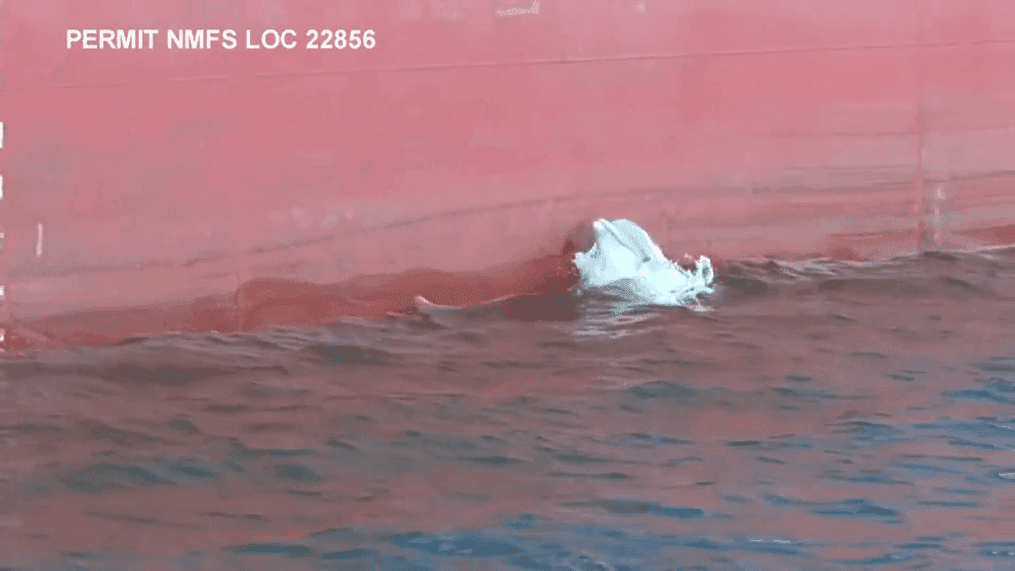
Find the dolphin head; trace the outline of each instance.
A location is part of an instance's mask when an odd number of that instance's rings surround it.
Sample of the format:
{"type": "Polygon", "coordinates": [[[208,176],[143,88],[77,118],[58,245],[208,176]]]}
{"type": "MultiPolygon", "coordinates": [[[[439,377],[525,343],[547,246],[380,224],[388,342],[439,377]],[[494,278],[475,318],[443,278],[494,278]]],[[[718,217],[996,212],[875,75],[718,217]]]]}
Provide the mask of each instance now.
{"type": "Polygon", "coordinates": [[[581,275],[583,284],[587,287],[599,287],[621,280],[635,277],[649,270],[655,269],[661,263],[669,264],[658,245],[654,243],[645,230],[630,220],[622,219],[611,221],[601,219],[594,222],[593,227],[595,243],[588,252],[579,252],[575,254],[575,263],[581,275]]]}
{"type": "Polygon", "coordinates": [[[681,305],[698,294],[711,291],[712,274],[711,265],[707,258],[699,258],[696,268],[689,272],[666,258],[661,249],[642,228],[630,220],[622,219],[610,221],[601,218],[593,224],[595,243],[587,252],[576,252],[573,262],[580,275],[580,288],[585,289],[603,289],[640,302],[667,305],[681,305]]]}

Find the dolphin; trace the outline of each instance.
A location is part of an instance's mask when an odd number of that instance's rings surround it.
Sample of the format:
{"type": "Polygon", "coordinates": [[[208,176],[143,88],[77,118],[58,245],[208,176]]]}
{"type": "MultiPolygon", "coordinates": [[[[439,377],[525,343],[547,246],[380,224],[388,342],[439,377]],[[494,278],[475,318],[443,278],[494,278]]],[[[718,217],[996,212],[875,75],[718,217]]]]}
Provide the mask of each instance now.
{"type": "Polygon", "coordinates": [[[710,259],[704,256],[699,257],[692,270],[687,270],[668,259],[644,229],[634,222],[624,219],[610,220],[600,219],[593,222],[594,244],[587,252],[576,252],[574,262],[580,276],[576,291],[599,291],[631,302],[650,305],[687,305],[695,302],[699,295],[712,293],[713,273],[710,259]]]}

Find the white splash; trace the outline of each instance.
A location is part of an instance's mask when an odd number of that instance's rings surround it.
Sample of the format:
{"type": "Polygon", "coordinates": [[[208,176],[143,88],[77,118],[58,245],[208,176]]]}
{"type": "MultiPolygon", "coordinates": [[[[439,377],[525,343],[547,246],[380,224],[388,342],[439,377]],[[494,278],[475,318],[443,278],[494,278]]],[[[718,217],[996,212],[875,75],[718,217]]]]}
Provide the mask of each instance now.
{"type": "Polygon", "coordinates": [[[519,8],[500,9],[496,11],[496,14],[501,17],[505,16],[534,15],[539,15],[540,4],[539,0],[534,0],[530,8],[525,9],[519,8]]]}
{"type": "Polygon", "coordinates": [[[589,252],[576,254],[575,262],[581,277],[579,288],[585,291],[597,291],[622,298],[627,301],[651,305],[663,305],[670,306],[695,304],[698,295],[712,293],[713,273],[710,259],[704,256],[699,257],[693,271],[686,270],[666,258],[660,248],[642,228],[632,221],[624,219],[609,221],[601,219],[594,222],[595,243],[589,252]]]}

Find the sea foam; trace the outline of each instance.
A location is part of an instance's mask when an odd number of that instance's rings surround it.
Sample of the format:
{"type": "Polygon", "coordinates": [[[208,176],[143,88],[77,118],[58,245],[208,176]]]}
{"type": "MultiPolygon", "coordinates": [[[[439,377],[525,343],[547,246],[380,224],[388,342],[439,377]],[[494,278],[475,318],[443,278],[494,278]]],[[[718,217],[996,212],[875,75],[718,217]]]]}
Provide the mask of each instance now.
{"type": "Polygon", "coordinates": [[[631,220],[621,219],[609,221],[601,219],[594,222],[595,243],[589,251],[576,253],[575,262],[580,274],[580,282],[577,288],[580,292],[596,292],[620,298],[626,301],[650,305],[681,306],[695,304],[699,296],[713,292],[713,272],[711,260],[704,256],[698,257],[692,270],[686,270],[667,258],[645,230],[631,220]]]}

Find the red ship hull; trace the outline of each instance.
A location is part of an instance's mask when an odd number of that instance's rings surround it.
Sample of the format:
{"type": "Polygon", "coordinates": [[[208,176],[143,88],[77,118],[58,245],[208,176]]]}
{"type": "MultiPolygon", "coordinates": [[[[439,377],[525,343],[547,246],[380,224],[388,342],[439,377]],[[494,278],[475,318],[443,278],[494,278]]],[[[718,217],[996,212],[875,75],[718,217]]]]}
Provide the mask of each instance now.
{"type": "MultiPolygon", "coordinates": [[[[189,308],[172,319],[97,322],[89,318],[60,329],[108,339],[156,330],[244,329],[243,283],[280,279],[329,285],[367,274],[398,274],[417,267],[460,273],[513,264],[556,254],[568,230],[593,216],[626,217],[638,221],[671,252],[729,256],[822,254],[839,257],[876,257],[928,247],[971,247],[1015,242],[1015,8],[1009,0],[884,0],[796,2],[615,0],[330,2],[260,1],[106,2],[100,7],[62,0],[3,3],[0,81],[3,254],[6,321],[53,324],[75,313],[160,303],[189,308]],[[67,48],[68,29],[159,29],[151,49],[67,48]],[[169,49],[169,30],[236,29],[237,48],[169,49]],[[373,49],[307,49],[308,30],[373,30],[373,49]],[[246,48],[246,29],[256,39],[264,29],[293,30],[294,48],[246,48]]],[[[494,294],[518,285],[503,277],[494,294]]],[[[296,312],[281,321],[315,321],[296,312]]]]}

